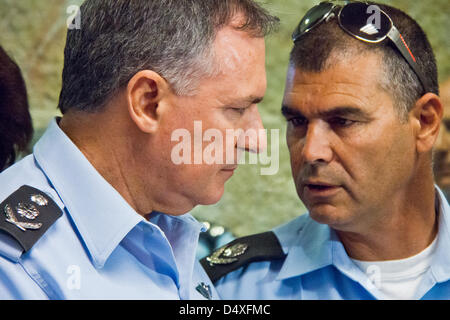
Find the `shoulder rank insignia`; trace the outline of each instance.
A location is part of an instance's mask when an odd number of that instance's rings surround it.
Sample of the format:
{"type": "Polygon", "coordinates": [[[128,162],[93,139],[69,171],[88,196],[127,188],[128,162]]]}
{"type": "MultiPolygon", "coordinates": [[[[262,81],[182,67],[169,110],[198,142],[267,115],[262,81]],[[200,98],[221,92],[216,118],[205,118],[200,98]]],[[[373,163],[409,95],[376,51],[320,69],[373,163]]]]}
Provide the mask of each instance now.
{"type": "Polygon", "coordinates": [[[229,246],[227,245],[220,248],[213,252],[210,256],[206,257],[206,259],[209,263],[210,266],[219,265],[229,264],[238,260],[239,259],[235,258],[241,255],[244,254],[248,247],[248,245],[244,243],[239,243],[229,246]]]}
{"type": "Polygon", "coordinates": [[[216,250],[210,255],[204,258],[200,262],[213,283],[215,282],[227,274],[243,266],[252,262],[279,259],[286,257],[277,238],[273,232],[265,232],[259,234],[248,236],[234,240],[228,244],[216,250]]]}
{"type": "Polygon", "coordinates": [[[14,238],[21,246],[25,252],[29,250],[46,231],[62,214],[61,210],[49,196],[37,189],[27,186],[22,186],[0,204],[0,229],[14,238]]]}

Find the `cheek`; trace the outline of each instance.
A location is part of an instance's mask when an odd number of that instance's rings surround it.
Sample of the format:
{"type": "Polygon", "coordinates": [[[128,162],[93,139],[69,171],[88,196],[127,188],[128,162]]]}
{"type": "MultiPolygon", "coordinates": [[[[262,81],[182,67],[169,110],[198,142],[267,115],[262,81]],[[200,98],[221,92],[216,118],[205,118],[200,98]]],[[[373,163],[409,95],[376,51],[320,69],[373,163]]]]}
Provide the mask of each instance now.
{"type": "Polygon", "coordinates": [[[301,169],[301,156],[302,150],[300,140],[295,138],[291,136],[287,136],[287,144],[290,156],[291,172],[295,182],[297,178],[297,177],[300,173],[301,169]]]}
{"type": "Polygon", "coordinates": [[[381,193],[385,190],[389,192],[401,187],[402,184],[406,183],[413,173],[414,167],[414,159],[415,145],[411,134],[404,128],[399,128],[397,123],[397,130],[391,128],[383,131],[383,133],[368,135],[372,138],[362,145],[355,144],[353,148],[349,150],[349,155],[348,159],[349,167],[349,174],[357,183],[362,189],[367,189],[372,192],[374,196],[381,193]]]}
{"type": "MultiPolygon", "coordinates": [[[[220,196],[222,195],[224,182],[218,176],[218,170],[212,166],[202,165],[172,165],[166,172],[167,175],[166,182],[169,188],[179,194],[183,194],[187,197],[193,199],[200,198],[208,198],[210,194],[214,194],[220,191],[220,196]]],[[[205,201],[199,201],[203,203],[205,201]]]]}

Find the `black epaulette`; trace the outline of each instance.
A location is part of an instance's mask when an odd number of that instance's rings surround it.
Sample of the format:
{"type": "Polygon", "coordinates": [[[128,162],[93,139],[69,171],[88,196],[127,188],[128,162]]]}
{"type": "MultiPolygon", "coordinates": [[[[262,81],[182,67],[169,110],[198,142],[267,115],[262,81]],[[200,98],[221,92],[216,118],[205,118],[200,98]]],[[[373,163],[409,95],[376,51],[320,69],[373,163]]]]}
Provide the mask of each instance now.
{"type": "Polygon", "coordinates": [[[239,268],[252,262],[282,259],[285,255],[277,238],[273,232],[270,231],[240,238],[234,240],[228,244],[216,250],[210,255],[200,260],[200,262],[213,283],[215,282],[227,274],[239,268]]]}
{"type": "Polygon", "coordinates": [[[8,234],[18,242],[25,252],[29,250],[42,236],[47,230],[62,214],[60,207],[45,193],[32,187],[24,185],[14,192],[5,200],[0,205],[0,230],[8,234]]]}

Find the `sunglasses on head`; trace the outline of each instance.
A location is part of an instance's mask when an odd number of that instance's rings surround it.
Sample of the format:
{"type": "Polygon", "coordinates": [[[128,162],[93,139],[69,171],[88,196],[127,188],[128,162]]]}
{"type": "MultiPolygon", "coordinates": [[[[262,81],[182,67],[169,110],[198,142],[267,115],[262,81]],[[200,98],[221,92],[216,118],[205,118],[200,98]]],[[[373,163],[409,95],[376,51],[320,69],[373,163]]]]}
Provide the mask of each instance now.
{"type": "Polygon", "coordinates": [[[328,2],[322,2],[309,10],[299,23],[292,36],[294,43],[298,41],[305,34],[333,15],[336,15],[340,26],[343,30],[352,36],[362,41],[369,43],[379,43],[388,38],[389,38],[419,78],[425,93],[429,91],[427,83],[416,62],[416,59],[400,33],[393,23],[391,18],[377,6],[362,2],[340,1],[344,4],[339,4],[328,2]]]}

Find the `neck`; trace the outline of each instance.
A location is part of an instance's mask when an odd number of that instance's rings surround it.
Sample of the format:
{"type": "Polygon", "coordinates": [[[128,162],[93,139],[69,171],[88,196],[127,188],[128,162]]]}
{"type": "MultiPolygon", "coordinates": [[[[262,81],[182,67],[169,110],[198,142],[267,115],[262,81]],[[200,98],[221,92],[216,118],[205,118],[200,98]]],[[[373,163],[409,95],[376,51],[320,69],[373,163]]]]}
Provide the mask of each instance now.
{"type": "Polygon", "coordinates": [[[431,172],[427,177],[423,177],[411,185],[413,190],[406,190],[401,194],[394,196],[392,201],[386,202],[385,211],[379,215],[380,219],[363,230],[355,232],[347,231],[336,231],[348,254],[352,258],[364,261],[378,261],[404,259],[414,255],[422,251],[433,242],[438,232],[438,217],[437,213],[438,208],[435,208],[435,192],[433,180],[431,172]]]}
{"type": "Polygon", "coordinates": [[[115,188],[115,189],[136,212],[144,216],[153,210],[153,207],[150,199],[151,197],[140,190],[139,175],[133,172],[133,152],[129,151],[130,146],[126,137],[122,133],[127,131],[122,127],[126,125],[126,121],[112,121],[111,113],[102,113],[85,115],[77,113],[71,113],[64,116],[61,120],[59,126],[79,149],[91,164],[108,183],[115,188]]]}

